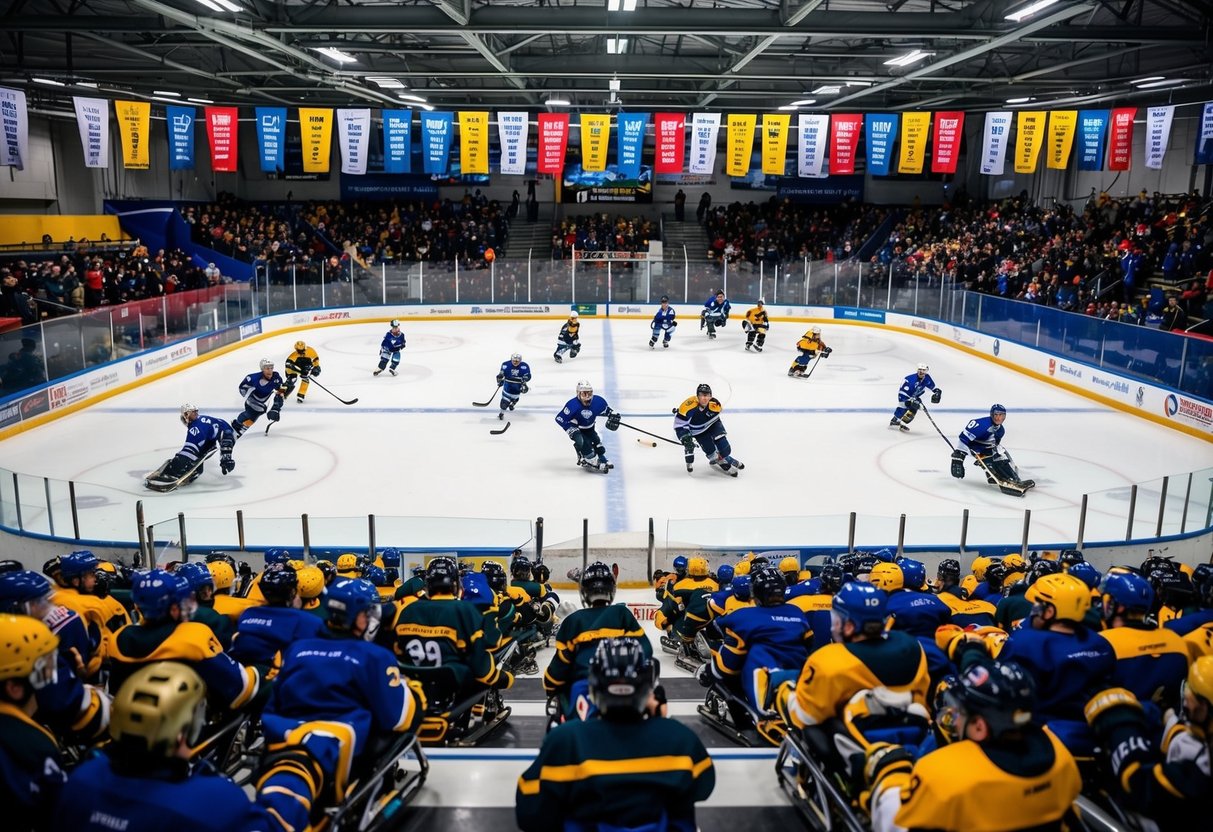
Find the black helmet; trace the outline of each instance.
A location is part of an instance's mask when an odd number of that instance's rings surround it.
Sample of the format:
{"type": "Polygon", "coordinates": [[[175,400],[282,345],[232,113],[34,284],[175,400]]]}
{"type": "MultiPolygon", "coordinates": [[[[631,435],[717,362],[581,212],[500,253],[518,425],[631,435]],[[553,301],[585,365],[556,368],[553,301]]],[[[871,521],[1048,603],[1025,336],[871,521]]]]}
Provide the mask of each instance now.
{"type": "Polygon", "coordinates": [[[1155,600],[1155,609],[1164,605],[1178,610],[1191,605],[1196,597],[1196,591],[1188,575],[1176,569],[1175,571],[1156,570],[1149,576],[1148,581],[1154,592],[1155,600]]]}
{"type": "Polygon", "coordinates": [[[481,571],[486,577],[489,587],[495,592],[500,593],[505,592],[507,585],[507,577],[504,567],[496,561],[487,560],[482,563],[481,571]]]}
{"type": "Polygon", "coordinates": [[[3,560],[0,560],[0,575],[23,571],[25,571],[24,565],[19,561],[12,559],[7,559],[3,560]]]}
{"type": "Polygon", "coordinates": [[[655,684],[655,674],[652,659],[646,655],[638,639],[624,637],[604,639],[599,642],[589,665],[588,684],[590,699],[606,718],[618,717],[633,718],[644,712],[655,684]]]}
{"type": "Polygon", "coordinates": [[[751,572],[751,583],[753,599],[758,606],[767,607],[783,604],[787,586],[778,568],[767,566],[751,572]]]}
{"type": "Polygon", "coordinates": [[[1031,677],[1018,663],[1010,662],[983,661],[973,665],[959,677],[958,681],[943,692],[944,708],[958,711],[957,717],[981,716],[989,727],[992,738],[997,738],[1009,732],[1018,732],[1030,724],[1036,701],[1035,685],[1031,677]]]}
{"type": "Polygon", "coordinates": [[[512,562],[510,568],[510,573],[513,579],[517,581],[522,581],[531,580],[532,574],[532,563],[525,557],[517,557],[512,562]]]}
{"type": "Polygon", "coordinates": [[[269,606],[285,606],[289,604],[297,592],[298,580],[297,572],[288,565],[281,563],[274,563],[265,568],[258,583],[259,587],[269,606]]]}
{"type": "Polygon", "coordinates": [[[550,581],[551,573],[550,568],[545,564],[541,562],[534,563],[532,571],[533,580],[541,584],[545,584],[550,581]]]}
{"type": "Polygon", "coordinates": [[[1001,591],[1003,583],[1008,573],[1008,567],[1001,560],[991,562],[987,568],[984,575],[986,582],[991,589],[995,591],[1001,591]]]}
{"type": "Polygon", "coordinates": [[[1058,561],[1042,559],[1039,559],[1031,563],[1025,575],[1025,582],[1030,585],[1040,578],[1050,574],[1056,574],[1063,571],[1062,565],[1058,561]]]}
{"type": "Polygon", "coordinates": [[[949,558],[940,561],[937,570],[937,579],[940,584],[945,587],[950,587],[960,583],[961,567],[958,560],[949,558]]]}
{"type": "Polygon", "coordinates": [[[1167,557],[1151,555],[1144,560],[1139,571],[1144,577],[1149,578],[1156,573],[1173,573],[1179,571],[1178,566],[1171,558],[1167,557]]]}
{"type": "Polygon", "coordinates": [[[613,603],[616,592],[617,584],[613,573],[609,566],[602,562],[595,562],[588,565],[581,575],[580,580],[580,595],[583,605],[587,607],[593,606],[597,602],[613,603]]]}
{"type": "Polygon", "coordinates": [[[205,556],[205,563],[223,562],[232,567],[233,572],[237,572],[237,564],[233,556],[224,552],[211,552],[205,556]]]}
{"type": "Polygon", "coordinates": [[[1058,562],[1065,567],[1071,566],[1077,563],[1085,562],[1085,558],[1081,551],[1074,549],[1066,549],[1061,551],[1058,557],[1058,562]]]}
{"type": "Polygon", "coordinates": [[[696,393],[697,395],[701,394],[712,395],[712,390],[710,386],[706,383],[702,383],[697,386],[696,393]]]}
{"type": "Polygon", "coordinates": [[[443,557],[433,558],[427,568],[425,579],[428,596],[443,595],[458,595],[459,577],[458,568],[455,562],[449,558],[443,557]]]}
{"type": "Polygon", "coordinates": [[[770,559],[762,555],[757,555],[751,559],[751,573],[760,568],[770,565],[770,559]]]}
{"type": "Polygon", "coordinates": [[[1213,565],[1206,563],[1195,566],[1191,579],[1200,607],[1208,609],[1213,607],[1213,565]]]}
{"type": "Polygon", "coordinates": [[[836,563],[827,563],[822,567],[819,578],[821,591],[826,594],[834,594],[840,589],[845,579],[845,574],[841,566],[836,563]]]}

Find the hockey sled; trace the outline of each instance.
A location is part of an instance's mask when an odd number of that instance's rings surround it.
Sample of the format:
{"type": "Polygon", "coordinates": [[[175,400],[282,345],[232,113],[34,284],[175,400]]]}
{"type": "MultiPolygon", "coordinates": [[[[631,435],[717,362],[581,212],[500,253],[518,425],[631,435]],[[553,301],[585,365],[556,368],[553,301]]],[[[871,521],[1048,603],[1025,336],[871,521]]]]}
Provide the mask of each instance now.
{"type": "MultiPolygon", "coordinates": [[[[738,696],[718,681],[707,689],[705,700],[697,709],[702,719],[711,727],[738,745],[746,747],[763,747],[780,745],[787,731],[778,714],[773,711],[761,711],[754,708],[746,698],[738,696]]],[[[773,693],[784,680],[795,680],[799,674],[798,670],[769,672],[768,689],[773,693]]]]}
{"type": "Polygon", "coordinates": [[[181,486],[190,482],[197,478],[205,461],[215,454],[217,449],[213,448],[179,477],[164,476],[164,471],[172,461],[171,457],[163,463],[156,469],[145,476],[144,485],[150,490],[165,493],[174,491],[181,486]]]}
{"type": "Polygon", "coordinates": [[[478,745],[505,722],[511,713],[511,708],[505,705],[498,690],[492,688],[481,690],[466,698],[458,701],[459,692],[456,675],[448,668],[430,668],[402,666],[404,675],[421,683],[427,700],[427,711],[417,735],[422,745],[465,747],[478,745]]]}
{"type": "Polygon", "coordinates": [[[429,764],[417,735],[409,734],[397,738],[362,772],[355,772],[355,778],[346,791],[345,798],[324,811],[328,821],[326,828],[343,832],[376,832],[399,824],[398,814],[412,799],[425,783],[429,769],[429,764]]]}
{"type": "Polygon", "coordinates": [[[1029,489],[1035,486],[1035,482],[1031,480],[1023,480],[1019,478],[1017,470],[1009,455],[995,457],[990,461],[975,455],[975,463],[985,473],[988,483],[996,485],[1002,493],[1012,496],[1024,496],[1029,489]]]}
{"type": "Polygon", "coordinates": [[[816,727],[801,731],[789,730],[781,743],[776,761],[777,779],[792,803],[811,829],[826,832],[841,830],[845,832],[869,832],[869,822],[855,807],[820,761],[829,751],[825,732],[816,727]]]}

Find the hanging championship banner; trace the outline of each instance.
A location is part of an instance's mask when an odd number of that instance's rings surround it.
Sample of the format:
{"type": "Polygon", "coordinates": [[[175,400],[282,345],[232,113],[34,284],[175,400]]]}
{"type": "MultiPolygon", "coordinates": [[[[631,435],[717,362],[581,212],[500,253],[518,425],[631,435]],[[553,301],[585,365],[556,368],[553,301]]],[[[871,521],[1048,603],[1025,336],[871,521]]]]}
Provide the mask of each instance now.
{"type": "Polygon", "coordinates": [[[1125,171],[1131,168],[1131,157],[1133,126],[1133,121],[1136,111],[1134,107],[1112,109],[1109,120],[1108,159],[1108,171],[1125,171]]]}
{"type": "Polygon", "coordinates": [[[726,175],[742,178],[748,174],[751,162],[754,137],[754,130],[757,120],[755,114],[730,114],[727,118],[727,137],[726,141],[728,150],[725,168],[726,175]]]}
{"type": "Polygon", "coordinates": [[[284,169],[285,135],[287,119],[287,108],[257,107],[255,111],[255,122],[260,164],[260,171],[273,174],[284,169]]]}
{"type": "Polygon", "coordinates": [[[341,172],[348,175],[366,175],[370,133],[370,109],[337,109],[337,118],[339,145],[342,159],[341,172]]]}
{"type": "Polygon", "coordinates": [[[169,105],[165,108],[169,147],[169,170],[189,170],[195,167],[195,126],[196,109],[191,107],[169,105]]]}
{"type": "Polygon", "coordinates": [[[831,133],[831,146],[829,170],[832,175],[849,175],[855,173],[855,157],[862,126],[862,115],[857,114],[832,115],[830,123],[831,133]]]}
{"type": "Polygon", "coordinates": [[[867,165],[870,172],[874,175],[885,176],[889,175],[893,145],[896,139],[899,121],[899,114],[866,114],[865,119],[865,134],[867,165]]]}
{"type": "Polygon", "coordinates": [[[0,166],[10,166],[23,171],[29,155],[28,126],[28,111],[26,97],[23,91],[0,87],[0,166]]]}
{"type": "Polygon", "coordinates": [[[658,113],[654,115],[655,133],[655,151],[654,174],[678,174],[682,172],[684,163],[686,123],[684,113],[658,113]]]}
{"type": "Polygon", "coordinates": [[[1011,113],[1005,111],[987,112],[983,132],[982,156],[980,172],[985,175],[1002,176],[1005,169],[1005,157],[1007,148],[1011,118],[1011,113]]]}
{"type": "Polygon", "coordinates": [[[1078,117],[1078,112],[1070,110],[1050,111],[1048,121],[1048,152],[1046,158],[1046,168],[1063,170],[1067,167],[1077,129],[1078,117]]]}
{"type": "Polygon", "coordinates": [[[411,128],[412,110],[391,109],[382,111],[383,123],[384,169],[386,173],[411,173],[411,128]]]}
{"type": "Polygon", "coordinates": [[[717,139],[720,122],[720,113],[697,113],[692,115],[692,123],[691,156],[689,166],[689,172],[693,174],[713,174],[717,150],[717,139]]]}
{"type": "Polygon", "coordinates": [[[1204,105],[1202,114],[1198,128],[1198,133],[1194,158],[1194,164],[1199,165],[1213,164],[1213,101],[1204,105]]]}
{"type": "Polygon", "coordinates": [[[449,166],[449,155],[452,138],[454,118],[452,112],[422,112],[421,117],[423,171],[428,174],[447,175],[449,166]]]}
{"type": "Polygon", "coordinates": [[[109,120],[108,101],[104,99],[75,97],[73,99],[86,168],[106,168],[108,164],[109,142],[109,120]]]}
{"type": "Polygon", "coordinates": [[[825,114],[799,114],[798,119],[798,175],[802,178],[825,178],[823,168],[826,152],[826,142],[829,120],[829,116],[825,114]]]}
{"type": "Polygon", "coordinates": [[[119,128],[124,167],[128,169],[147,170],[150,166],[149,138],[150,130],[150,102],[142,101],[127,101],[115,100],[114,105],[119,128]]]}
{"type": "Polygon", "coordinates": [[[538,172],[556,175],[560,175],[564,166],[569,128],[569,115],[565,113],[539,113],[538,118],[539,137],[537,167],[538,172]]]}
{"type": "Polygon", "coordinates": [[[308,173],[328,173],[330,170],[333,112],[332,108],[298,108],[300,122],[303,160],[303,172],[308,173]]]}
{"type": "Polygon", "coordinates": [[[1104,146],[1107,127],[1110,114],[1108,110],[1082,110],[1079,114],[1080,151],[1078,169],[1085,171],[1100,171],[1103,167],[1104,146]]]}
{"type": "Polygon", "coordinates": [[[638,179],[640,175],[644,140],[647,129],[649,113],[620,113],[617,117],[617,129],[616,164],[620,175],[625,179],[638,179]]]}
{"type": "Polygon", "coordinates": [[[500,173],[508,175],[525,175],[527,142],[529,127],[529,118],[527,112],[498,112],[497,117],[500,151],[500,173]]]}
{"type": "Polygon", "coordinates": [[[762,172],[766,175],[784,176],[786,172],[786,159],[788,134],[790,126],[790,113],[778,113],[776,114],[764,114],[762,132],[762,172]]]}
{"type": "Polygon", "coordinates": [[[580,141],[582,169],[587,172],[601,172],[606,170],[609,143],[610,125],[610,114],[585,114],[580,115],[580,141]]]}
{"type": "Polygon", "coordinates": [[[211,164],[213,172],[236,172],[238,163],[238,107],[206,107],[204,111],[211,154],[211,164]]]}
{"type": "Polygon", "coordinates": [[[460,174],[489,174],[488,147],[488,137],[489,113],[485,111],[460,111],[458,115],[460,134],[460,174]]]}
{"type": "Polygon", "coordinates": [[[904,114],[901,135],[898,172],[905,174],[921,174],[926,153],[931,121],[931,112],[912,112],[904,114]]]}
{"type": "Polygon", "coordinates": [[[933,173],[954,174],[956,171],[961,141],[963,133],[964,113],[959,111],[939,111],[935,115],[931,169],[933,173]]]}
{"type": "Polygon", "coordinates": [[[1019,111],[1017,116],[1014,172],[1024,174],[1036,172],[1039,154],[1042,146],[1046,115],[1045,111],[1019,111]]]}
{"type": "Polygon", "coordinates": [[[1147,130],[1145,154],[1145,167],[1150,169],[1161,170],[1169,139],[1174,113],[1174,106],[1150,107],[1147,112],[1147,130]]]}

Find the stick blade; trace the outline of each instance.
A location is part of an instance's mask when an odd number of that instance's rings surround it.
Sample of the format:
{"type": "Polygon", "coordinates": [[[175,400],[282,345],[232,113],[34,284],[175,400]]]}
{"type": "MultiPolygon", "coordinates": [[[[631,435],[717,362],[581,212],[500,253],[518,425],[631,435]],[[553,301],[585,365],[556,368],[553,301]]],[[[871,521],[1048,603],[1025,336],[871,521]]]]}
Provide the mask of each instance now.
{"type": "Polygon", "coordinates": [[[489,431],[491,435],[500,435],[505,433],[510,427],[512,423],[507,421],[502,428],[498,429],[493,429],[489,431]]]}

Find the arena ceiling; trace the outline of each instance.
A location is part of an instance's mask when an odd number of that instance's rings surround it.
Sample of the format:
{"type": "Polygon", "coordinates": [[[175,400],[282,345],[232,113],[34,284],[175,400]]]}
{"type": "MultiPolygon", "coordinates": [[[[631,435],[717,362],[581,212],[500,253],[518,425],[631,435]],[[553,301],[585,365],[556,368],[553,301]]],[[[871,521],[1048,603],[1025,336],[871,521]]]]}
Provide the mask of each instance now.
{"type": "Polygon", "coordinates": [[[1213,98],[1213,0],[653,0],[178,0],[10,0],[0,16],[0,84],[27,88],[33,107],[68,104],[72,94],[240,104],[521,108],[771,110],[781,107],[821,110],[981,109],[1195,101],[1213,98]]]}

